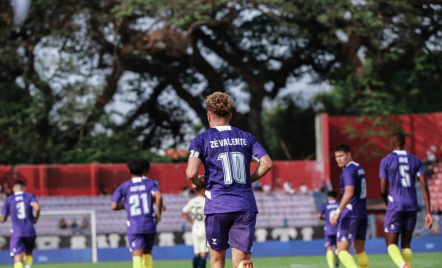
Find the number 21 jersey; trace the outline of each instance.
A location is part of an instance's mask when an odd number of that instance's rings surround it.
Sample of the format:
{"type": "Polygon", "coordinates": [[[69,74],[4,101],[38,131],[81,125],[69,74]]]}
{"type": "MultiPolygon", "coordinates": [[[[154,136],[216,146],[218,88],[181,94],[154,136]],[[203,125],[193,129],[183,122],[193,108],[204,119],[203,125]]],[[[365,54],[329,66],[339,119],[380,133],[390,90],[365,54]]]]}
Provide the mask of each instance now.
{"type": "Polygon", "coordinates": [[[159,191],[158,183],[153,179],[137,177],[127,181],[117,188],[112,198],[112,202],[119,203],[124,201],[124,205],[127,215],[127,234],[142,234],[155,233],[156,231],[155,213],[153,207],[152,195],[157,191],[159,191]]]}
{"type": "Polygon", "coordinates": [[[258,160],[267,154],[263,147],[259,144],[251,134],[230,126],[222,126],[208,129],[196,137],[191,143],[189,148],[191,157],[200,157],[204,166],[204,176],[207,188],[206,195],[205,214],[227,213],[234,212],[258,212],[258,211],[250,180],[250,166],[252,159],[258,160]]]}
{"type": "Polygon", "coordinates": [[[380,178],[388,179],[389,185],[388,205],[387,210],[402,211],[418,211],[418,206],[415,185],[416,179],[420,174],[424,174],[423,166],[421,161],[418,158],[404,150],[395,150],[384,158],[381,162],[380,169],[380,178]]]}

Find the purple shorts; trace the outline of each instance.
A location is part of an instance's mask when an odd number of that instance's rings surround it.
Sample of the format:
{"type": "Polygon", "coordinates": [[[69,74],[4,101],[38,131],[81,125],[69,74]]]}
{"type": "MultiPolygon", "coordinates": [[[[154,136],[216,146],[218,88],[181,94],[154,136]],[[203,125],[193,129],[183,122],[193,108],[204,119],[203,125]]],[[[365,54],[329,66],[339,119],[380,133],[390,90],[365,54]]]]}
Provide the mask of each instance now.
{"type": "Polygon", "coordinates": [[[324,247],[336,246],[337,236],[335,235],[325,235],[325,242],[324,247]]]}
{"type": "Polygon", "coordinates": [[[16,237],[12,236],[10,242],[10,253],[11,257],[12,257],[19,254],[26,253],[32,253],[35,247],[36,236],[26,237],[16,237]]]}
{"type": "Polygon", "coordinates": [[[138,249],[149,249],[153,248],[155,240],[156,234],[157,233],[150,233],[146,234],[132,234],[128,235],[128,239],[130,252],[131,252],[138,249]]]}
{"type": "Polygon", "coordinates": [[[339,221],[338,225],[337,240],[339,242],[348,242],[352,243],[356,240],[366,241],[366,237],[368,221],[367,219],[347,218],[341,218],[339,221]]]}
{"type": "Polygon", "coordinates": [[[216,251],[228,250],[229,246],[242,251],[248,254],[252,252],[255,229],[256,221],[256,213],[246,212],[234,212],[232,213],[211,214],[206,216],[205,222],[207,243],[210,248],[216,251]]]}
{"type": "Polygon", "coordinates": [[[394,234],[400,233],[404,230],[411,231],[413,231],[415,228],[417,220],[417,212],[415,211],[399,211],[387,210],[386,213],[384,223],[384,232],[387,233],[396,233],[394,234]]]}

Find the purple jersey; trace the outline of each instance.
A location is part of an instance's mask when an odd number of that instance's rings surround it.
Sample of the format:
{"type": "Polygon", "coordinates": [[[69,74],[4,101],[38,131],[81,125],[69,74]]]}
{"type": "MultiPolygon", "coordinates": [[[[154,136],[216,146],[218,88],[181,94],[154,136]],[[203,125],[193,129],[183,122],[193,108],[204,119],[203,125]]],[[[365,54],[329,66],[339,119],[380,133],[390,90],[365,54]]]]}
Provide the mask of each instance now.
{"type": "Polygon", "coordinates": [[[207,187],[206,194],[205,214],[225,213],[236,212],[258,212],[257,207],[250,180],[250,166],[252,159],[257,160],[268,154],[251,134],[229,126],[223,126],[209,129],[197,136],[192,142],[189,148],[191,152],[191,157],[198,157],[202,160],[205,170],[204,176],[207,187]]]}
{"type": "Polygon", "coordinates": [[[389,185],[388,205],[387,210],[402,211],[417,211],[418,209],[416,190],[415,187],[416,179],[420,174],[424,174],[423,166],[421,161],[418,158],[404,150],[395,150],[384,158],[381,162],[379,176],[381,178],[388,179],[389,185]]]}
{"type": "Polygon", "coordinates": [[[320,209],[319,214],[323,216],[325,219],[326,224],[324,228],[325,234],[326,235],[336,235],[337,231],[337,226],[332,226],[330,222],[331,219],[335,213],[336,210],[339,206],[339,202],[335,200],[336,201],[329,201],[325,203],[323,203],[320,209]]]}
{"type": "Polygon", "coordinates": [[[341,218],[352,218],[365,219],[367,218],[366,201],[366,194],[367,196],[365,173],[361,166],[357,162],[352,161],[344,168],[340,177],[340,185],[342,197],[344,195],[346,186],[354,186],[354,192],[353,196],[348,204],[341,214],[341,218]]]}
{"type": "Polygon", "coordinates": [[[124,206],[127,213],[127,235],[138,234],[156,233],[155,213],[153,207],[152,195],[157,191],[159,191],[158,183],[154,180],[151,179],[138,177],[127,181],[118,187],[111,200],[117,204],[124,201],[124,206]]]}
{"type": "Polygon", "coordinates": [[[12,225],[12,232],[11,236],[18,237],[27,237],[36,236],[34,225],[34,217],[32,204],[35,202],[38,202],[36,196],[32,194],[23,192],[17,192],[7,198],[4,204],[2,211],[2,215],[8,215],[11,217],[12,225]]]}

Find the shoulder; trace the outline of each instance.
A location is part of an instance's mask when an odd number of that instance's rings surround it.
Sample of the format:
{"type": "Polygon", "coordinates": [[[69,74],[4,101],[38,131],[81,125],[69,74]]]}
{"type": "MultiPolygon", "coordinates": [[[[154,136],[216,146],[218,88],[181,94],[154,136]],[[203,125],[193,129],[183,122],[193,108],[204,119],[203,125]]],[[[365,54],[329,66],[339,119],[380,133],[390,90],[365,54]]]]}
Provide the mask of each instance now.
{"type": "Polygon", "coordinates": [[[5,203],[9,203],[14,199],[14,195],[13,194],[11,195],[10,196],[6,198],[5,203]]]}
{"type": "Polygon", "coordinates": [[[389,164],[387,163],[391,162],[392,159],[396,158],[396,154],[392,153],[390,153],[384,157],[381,161],[381,164],[389,164]]]}
{"type": "Polygon", "coordinates": [[[158,188],[159,184],[158,181],[154,179],[148,178],[146,178],[142,181],[146,184],[150,186],[157,186],[158,188]]]}

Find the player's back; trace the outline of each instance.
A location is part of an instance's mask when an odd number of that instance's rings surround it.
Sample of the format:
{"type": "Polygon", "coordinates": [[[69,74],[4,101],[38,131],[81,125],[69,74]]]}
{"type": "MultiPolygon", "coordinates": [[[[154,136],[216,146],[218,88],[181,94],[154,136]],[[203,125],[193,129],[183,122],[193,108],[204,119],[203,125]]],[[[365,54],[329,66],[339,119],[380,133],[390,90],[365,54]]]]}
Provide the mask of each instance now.
{"type": "Polygon", "coordinates": [[[340,185],[342,196],[345,191],[345,186],[354,186],[354,192],[352,197],[350,201],[342,213],[340,217],[367,219],[366,201],[366,197],[367,193],[365,173],[361,166],[356,162],[352,161],[344,168],[340,178],[340,185]]]}
{"type": "Polygon", "coordinates": [[[37,202],[35,195],[29,193],[23,192],[17,192],[12,195],[8,197],[5,203],[7,213],[10,217],[12,222],[12,236],[22,237],[35,236],[36,234],[34,226],[34,217],[32,203],[37,202]]]}
{"type": "Polygon", "coordinates": [[[151,179],[138,177],[127,181],[118,188],[114,194],[112,201],[118,203],[124,200],[124,204],[127,215],[127,234],[138,234],[155,233],[156,231],[155,212],[153,208],[153,202],[152,197],[155,192],[159,191],[157,182],[151,179]]]}
{"type": "Polygon", "coordinates": [[[388,179],[389,185],[388,210],[403,211],[414,211],[418,210],[416,188],[415,190],[416,179],[419,175],[424,173],[422,162],[416,157],[410,153],[404,150],[395,150],[384,158],[381,162],[380,171],[380,177],[388,179]]]}
{"type": "Polygon", "coordinates": [[[326,235],[335,235],[337,232],[337,226],[335,226],[331,225],[330,221],[334,214],[335,214],[336,210],[339,206],[339,202],[335,200],[331,201],[328,201],[322,204],[320,211],[320,213],[324,216],[325,220],[325,225],[324,230],[326,235]]]}
{"type": "Polygon", "coordinates": [[[192,142],[189,149],[193,153],[198,153],[201,159],[205,169],[204,176],[207,188],[206,191],[206,197],[205,214],[237,212],[258,212],[255,199],[250,182],[250,165],[253,157],[258,159],[267,154],[263,148],[259,145],[251,134],[229,126],[223,126],[209,129],[197,136],[192,142]],[[202,158],[200,154],[204,154],[202,158]]]}
{"type": "Polygon", "coordinates": [[[205,201],[205,197],[201,196],[197,196],[191,199],[190,199],[186,205],[183,209],[184,214],[185,213],[190,213],[192,217],[193,223],[192,229],[192,233],[197,234],[205,234],[205,217],[204,213],[205,201]]]}

